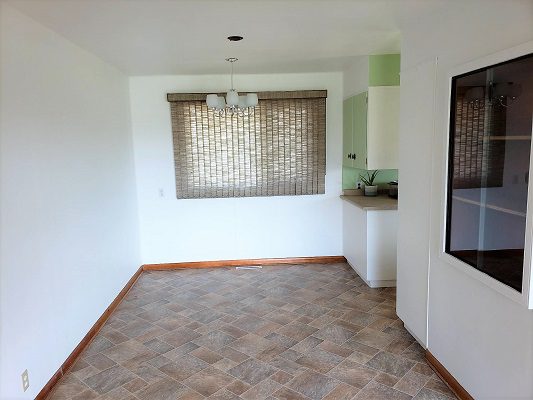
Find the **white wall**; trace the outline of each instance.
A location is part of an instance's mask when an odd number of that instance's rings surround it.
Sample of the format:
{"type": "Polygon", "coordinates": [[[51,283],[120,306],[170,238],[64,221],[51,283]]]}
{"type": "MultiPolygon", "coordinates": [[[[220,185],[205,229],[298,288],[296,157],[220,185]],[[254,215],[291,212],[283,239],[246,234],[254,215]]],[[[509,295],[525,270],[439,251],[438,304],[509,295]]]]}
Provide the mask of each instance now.
{"type": "Polygon", "coordinates": [[[431,58],[409,69],[401,70],[400,109],[399,156],[399,184],[397,258],[397,313],[412,334],[422,345],[427,345],[427,316],[429,249],[429,217],[430,213],[432,145],[433,137],[436,60],[431,58]]]}
{"type": "Polygon", "coordinates": [[[1,21],[1,115],[1,187],[0,263],[1,299],[0,399],[33,399],[69,355],[140,265],[133,154],[131,139],[127,78],[113,68],[3,3],[0,7],[1,21]],[[29,370],[30,389],[22,393],[21,372],[29,370]]]}
{"type": "Polygon", "coordinates": [[[316,74],[240,75],[235,77],[236,88],[245,91],[327,89],[327,162],[326,191],[325,195],[183,200],[176,200],[170,109],[165,97],[168,92],[216,92],[226,89],[229,84],[229,75],[203,76],[159,76],[130,78],[131,105],[141,232],[142,263],[158,263],[251,258],[338,255],[342,254],[342,218],[340,194],[341,188],[342,118],[342,73],[318,73],[316,74]],[[162,189],[164,197],[159,196],[162,189]]]}
{"type": "Polygon", "coordinates": [[[347,67],[343,70],[344,74],[343,87],[343,98],[345,99],[368,90],[369,78],[369,56],[360,56],[354,58],[347,67]]]}
{"type": "MultiPolygon", "coordinates": [[[[533,39],[533,1],[480,1],[458,2],[432,17],[422,20],[403,29],[402,56],[402,72],[414,67],[423,61],[438,56],[439,62],[436,81],[435,134],[433,142],[424,141],[415,149],[400,145],[401,158],[416,171],[432,170],[431,180],[426,174],[412,175],[421,190],[431,190],[431,200],[424,196],[416,201],[421,210],[430,210],[430,218],[424,211],[414,217],[430,228],[429,242],[430,250],[428,344],[430,350],[475,399],[533,399],[533,312],[490,288],[439,258],[440,250],[442,200],[444,193],[444,164],[448,101],[449,97],[447,75],[450,68],[533,39]],[[432,160],[427,160],[426,154],[433,154],[432,160]]],[[[404,284],[413,286],[413,290],[420,290],[419,274],[427,274],[428,265],[421,260],[414,260],[421,263],[411,270],[411,280],[407,279],[404,284]]],[[[401,142],[413,137],[422,137],[428,133],[417,125],[415,120],[412,125],[402,124],[401,142]]],[[[404,314],[424,325],[425,316],[414,309],[405,309],[404,314]]],[[[413,100],[426,94],[426,89],[408,88],[402,80],[402,92],[409,89],[413,100]]],[[[414,114],[415,102],[408,111],[409,102],[402,104],[402,113],[414,114]]],[[[422,246],[428,246],[428,239],[422,235],[418,237],[422,246]]],[[[399,309],[404,299],[399,289],[398,302],[399,309]]],[[[426,116],[420,112],[420,118],[424,121],[426,116]]],[[[405,188],[400,187],[400,199],[405,188]]],[[[401,176],[402,182],[410,178],[401,176]]]]}

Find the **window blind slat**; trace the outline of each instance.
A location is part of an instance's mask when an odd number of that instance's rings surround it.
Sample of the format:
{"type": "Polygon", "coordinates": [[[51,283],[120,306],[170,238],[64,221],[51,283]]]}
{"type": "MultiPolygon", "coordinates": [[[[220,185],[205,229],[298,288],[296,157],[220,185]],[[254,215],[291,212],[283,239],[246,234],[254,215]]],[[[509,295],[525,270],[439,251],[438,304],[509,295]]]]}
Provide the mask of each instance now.
{"type": "Polygon", "coordinates": [[[179,199],[194,198],[237,197],[320,194],[325,192],[326,152],[326,98],[315,95],[326,91],[311,91],[309,95],[301,92],[272,92],[267,96],[259,96],[260,100],[253,114],[246,116],[217,115],[206,107],[205,99],[199,100],[191,94],[179,94],[184,100],[170,102],[176,181],[176,194],[179,199]],[[284,93],[280,98],[272,98],[272,93],[284,93]]]}
{"type": "Polygon", "coordinates": [[[506,108],[497,108],[490,106],[484,101],[474,103],[465,100],[464,96],[469,87],[459,87],[456,94],[456,106],[454,146],[453,181],[453,188],[478,188],[484,185],[488,187],[497,187],[502,186],[503,178],[503,164],[505,160],[505,141],[491,141],[490,136],[502,131],[501,126],[505,126],[506,116],[506,108]],[[484,163],[484,151],[488,161],[484,163]]]}

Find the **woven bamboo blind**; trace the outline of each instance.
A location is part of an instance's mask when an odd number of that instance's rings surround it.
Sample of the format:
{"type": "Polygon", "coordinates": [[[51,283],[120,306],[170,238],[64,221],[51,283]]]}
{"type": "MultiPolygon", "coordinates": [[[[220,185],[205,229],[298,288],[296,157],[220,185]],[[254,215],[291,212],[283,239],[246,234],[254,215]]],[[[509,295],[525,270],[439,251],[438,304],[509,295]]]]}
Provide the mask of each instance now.
{"type": "Polygon", "coordinates": [[[325,192],[326,153],[326,91],[300,91],[296,92],[258,92],[259,104],[250,116],[220,116],[207,108],[204,94],[168,94],[167,98],[170,103],[176,180],[176,194],[178,199],[197,198],[216,198],[320,194],[325,192]]]}
{"type": "Polygon", "coordinates": [[[464,99],[465,94],[469,87],[458,87],[456,93],[453,173],[453,189],[468,188],[495,187],[502,187],[505,156],[505,141],[498,141],[490,140],[491,136],[505,134],[506,115],[505,108],[487,105],[483,100],[475,104],[464,99]]]}

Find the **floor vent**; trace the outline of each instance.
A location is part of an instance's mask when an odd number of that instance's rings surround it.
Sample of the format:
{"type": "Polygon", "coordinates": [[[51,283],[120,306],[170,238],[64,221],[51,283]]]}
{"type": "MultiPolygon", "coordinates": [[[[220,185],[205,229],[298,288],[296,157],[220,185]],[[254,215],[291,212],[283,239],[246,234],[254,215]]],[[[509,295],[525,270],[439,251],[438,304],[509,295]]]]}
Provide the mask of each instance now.
{"type": "Polygon", "coordinates": [[[239,266],[235,268],[238,270],[253,270],[262,269],[262,266],[239,266]]]}

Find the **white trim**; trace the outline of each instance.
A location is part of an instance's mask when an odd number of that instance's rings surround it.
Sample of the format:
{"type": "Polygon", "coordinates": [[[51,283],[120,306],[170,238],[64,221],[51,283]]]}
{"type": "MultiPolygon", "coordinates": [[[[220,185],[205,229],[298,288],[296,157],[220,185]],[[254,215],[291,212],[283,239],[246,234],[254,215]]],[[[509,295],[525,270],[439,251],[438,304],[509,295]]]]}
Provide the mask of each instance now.
{"type": "Polygon", "coordinates": [[[365,281],[369,287],[373,288],[392,287],[396,287],[396,280],[372,280],[370,281],[365,281]]]}
{"type": "Polygon", "coordinates": [[[365,275],[347,260],[348,265],[354,270],[357,274],[370,288],[391,287],[396,287],[396,280],[367,280],[365,275]]]}
{"type": "MultiPolygon", "coordinates": [[[[438,85],[439,63],[438,55],[434,60],[434,74],[433,89],[432,132],[433,136],[432,140],[434,143],[437,139],[437,101],[438,85]]],[[[427,261],[428,266],[427,277],[426,317],[425,348],[429,348],[429,324],[430,314],[429,310],[430,306],[430,284],[432,265],[431,254],[432,256],[432,249],[431,240],[428,246],[427,261]]],[[[433,229],[433,217],[432,219],[434,203],[432,197],[430,198],[428,213],[428,230],[430,239],[432,235],[433,229]]],[[[435,187],[435,183],[433,177],[433,171],[430,180],[430,193],[433,193],[435,187]]],[[[435,146],[431,146],[431,158],[433,161],[435,154],[435,146]]],[[[420,341],[417,337],[413,335],[416,339],[420,341]]]]}
{"type": "Polygon", "coordinates": [[[495,290],[514,301],[524,304],[524,294],[519,292],[482,272],[465,262],[443,251],[439,255],[440,260],[460,270],[469,276],[481,282],[490,288],[495,290]]]}
{"type": "MultiPolygon", "coordinates": [[[[494,290],[514,301],[533,309],[533,297],[530,293],[530,288],[533,286],[531,272],[533,229],[533,190],[531,183],[528,187],[528,208],[526,214],[526,222],[523,281],[521,293],[452,256],[445,252],[447,199],[448,191],[447,183],[449,152],[449,140],[451,93],[451,83],[453,77],[459,75],[482,68],[533,53],[533,40],[521,45],[495,53],[450,69],[446,75],[447,83],[447,117],[444,129],[446,133],[443,135],[445,154],[441,179],[441,187],[443,195],[441,199],[440,236],[439,259],[463,272],[494,290]]],[[[529,176],[533,176],[533,140],[532,142],[532,151],[530,159],[529,176]]]]}
{"type": "MultiPolygon", "coordinates": [[[[532,262],[533,231],[533,211],[531,207],[533,207],[533,190],[531,182],[528,180],[528,187],[526,219],[524,255],[524,266],[522,287],[528,309],[533,309],[533,294],[530,292],[533,285],[532,262]]],[[[530,150],[530,158],[529,177],[533,176],[533,142],[532,140],[530,150]]],[[[533,135],[533,125],[532,127],[532,137],[533,135]]]]}

